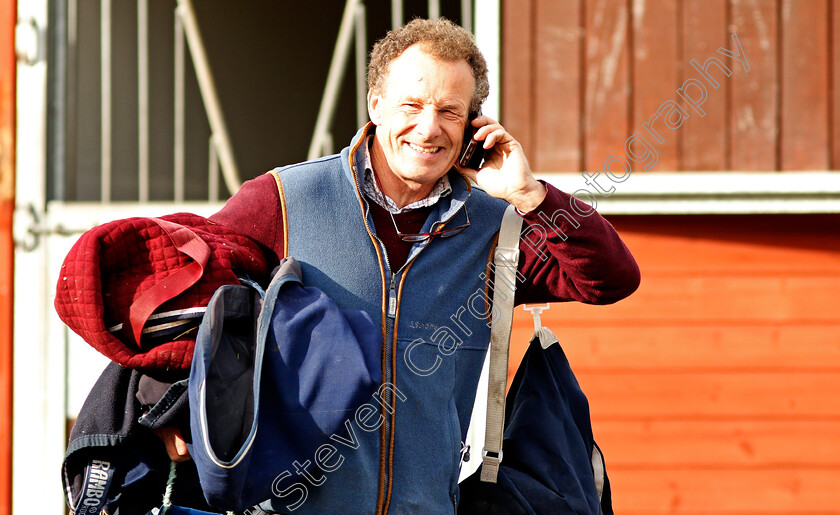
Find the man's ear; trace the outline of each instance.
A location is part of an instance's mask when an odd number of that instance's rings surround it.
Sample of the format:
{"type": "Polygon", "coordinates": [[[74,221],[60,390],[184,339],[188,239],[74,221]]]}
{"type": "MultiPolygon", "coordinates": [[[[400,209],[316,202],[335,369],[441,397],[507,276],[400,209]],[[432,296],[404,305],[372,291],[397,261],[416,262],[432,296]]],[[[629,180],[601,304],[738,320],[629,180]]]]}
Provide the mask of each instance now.
{"type": "Polygon", "coordinates": [[[367,106],[370,119],[375,125],[379,125],[381,121],[382,98],[379,94],[374,92],[373,89],[369,89],[367,96],[367,106]]]}

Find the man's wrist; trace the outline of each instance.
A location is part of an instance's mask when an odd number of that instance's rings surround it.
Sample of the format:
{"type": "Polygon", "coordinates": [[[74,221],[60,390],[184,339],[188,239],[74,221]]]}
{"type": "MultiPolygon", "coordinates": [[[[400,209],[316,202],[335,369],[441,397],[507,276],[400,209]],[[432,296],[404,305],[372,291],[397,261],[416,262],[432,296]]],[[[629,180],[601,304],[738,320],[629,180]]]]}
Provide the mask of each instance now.
{"type": "Polygon", "coordinates": [[[525,190],[507,201],[524,214],[536,209],[540,205],[547,195],[547,190],[544,184],[534,179],[533,183],[525,190]]]}

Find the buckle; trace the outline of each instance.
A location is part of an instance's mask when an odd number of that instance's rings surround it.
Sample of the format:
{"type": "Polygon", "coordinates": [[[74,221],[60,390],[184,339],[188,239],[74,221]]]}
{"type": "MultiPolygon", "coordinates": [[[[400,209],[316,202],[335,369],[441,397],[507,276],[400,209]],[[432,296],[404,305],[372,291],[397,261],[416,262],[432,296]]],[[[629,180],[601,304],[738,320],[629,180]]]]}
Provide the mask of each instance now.
{"type": "Polygon", "coordinates": [[[483,448],[483,462],[492,464],[498,466],[502,462],[503,456],[503,451],[501,448],[497,454],[497,452],[489,451],[483,448]]]}

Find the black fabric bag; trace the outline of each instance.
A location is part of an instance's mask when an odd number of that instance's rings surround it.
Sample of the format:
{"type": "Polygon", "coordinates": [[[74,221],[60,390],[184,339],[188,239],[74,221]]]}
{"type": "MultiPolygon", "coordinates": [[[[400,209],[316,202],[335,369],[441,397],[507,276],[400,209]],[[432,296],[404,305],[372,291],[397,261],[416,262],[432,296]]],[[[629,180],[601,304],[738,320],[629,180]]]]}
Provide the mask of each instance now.
{"type": "MultiPolygon", "coordinates": [[[[67,504],[71,512],[80,515],[96,514],[103,509],[110,515],[145,515],[159,504],[158,492],[162,492],[166,481],[170,461],[161,440],[153,434],[153,429],[166,426],[180,426],[185,437],[190,438],[186,424],[186,380],[174,382],[154,406],[143,406],[138,397],[139,385],[149,378],[138,370],[125,368],[111,361],[105,368],[89,394],[72,429],[61,473],[67,504]]],[[[176,501],[184,505],[205,509],[209,507],[204,500],[194,464],[188,461],[181,466],[181,482],[176,501]]]]}
{"type": "Polygon", "coordinates": [[[532,339],[514,378],[506,399],[504,442],[504,454],[496,483],[480,482],[480,469],[460,484],[460,502],[458,510],[459,515],[518,515],[577,514],[612,515],[611,494],[602,456],[593,438],[588,402],[576,379],[564,352],[558,342],[542,349],[539,332],[532,339]]]}

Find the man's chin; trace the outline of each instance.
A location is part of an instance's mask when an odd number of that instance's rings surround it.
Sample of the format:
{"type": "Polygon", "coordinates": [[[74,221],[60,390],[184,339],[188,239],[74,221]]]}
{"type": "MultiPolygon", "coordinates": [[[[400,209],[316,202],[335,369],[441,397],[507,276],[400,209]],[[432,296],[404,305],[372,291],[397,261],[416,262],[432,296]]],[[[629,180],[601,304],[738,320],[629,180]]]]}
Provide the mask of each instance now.
{"type": "Polygon", "coordinates": [[[450,168],[443,169],[437,168],[433,170],[421,171],[414,170],[416,172],[406,178],[417,184],[432,185],[449,171],[450,168]]]}
{"type": "Polygon", "coordinates": [[[434,177],[438,178],[442,176],[454,166],[456,160],[453,158],[446,159],[441,156],[437,159],[419,158],[412,159],[408,161],[412,175],[418,177],[434,177]]]}

